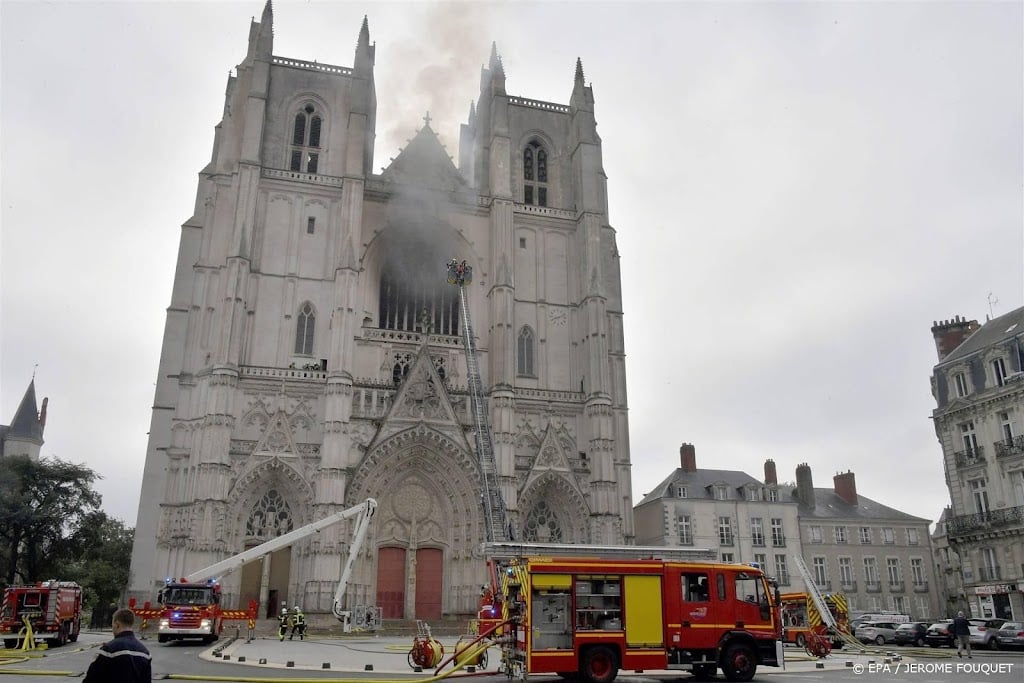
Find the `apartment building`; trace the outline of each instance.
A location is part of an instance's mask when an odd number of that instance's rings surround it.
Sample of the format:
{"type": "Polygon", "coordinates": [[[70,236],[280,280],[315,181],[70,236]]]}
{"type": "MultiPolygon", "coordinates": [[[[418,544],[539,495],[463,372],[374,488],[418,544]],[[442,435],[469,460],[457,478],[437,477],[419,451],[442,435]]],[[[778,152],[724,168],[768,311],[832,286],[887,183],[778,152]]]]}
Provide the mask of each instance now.
{"type": "Polygon", "coordinates": [[[758,563],[787,590],[800,591],[805,586],[793,564],[793,556],[801,553],[797,505],[788,492],[780,493],[774,461],[766,461],[764,481],[759,481],[743,471],[697,468],[694,445],[684,443],[680,449],[680,466],[640,501],[633,509],[638,545],[688,546],[714,549],[722,561],[758,563]]]}
{"type": "Polygon", "coordinates": [[[680,466],[635,505],[634,518],[638,544],[712,548],[723,561],[758,562],[788,591],[806,590],[794,557],[801,557],[813,582],[822,593],[846,593],[853,611],[896,610],[924,620],[945,615],[936,580],[928,520],[896,510],[857,493],[854,472],[836,474],[833,489],[815,489],[810,466],[805,463],[796,467],[796,484],[779,484],[774,460],[766,460],[762,482],[742,471],[698,468],[693,444],[683,444],[680,450],[680,466]]]}
{"type": "Polygon", "coordinates": [[[929,619],[943,614],[932,574],[934,564],[928,520],[905,513],[858,494],[854,473],[850,471],[834,475],[832,488],[814,488],[811,467],[804,462],[796,467],[796,486],[781,487],[780,495],[793,499],[798,505],[799,530],[804,561],[818,588],[824,592],[841,592],[847,595],[851,611],[867,612],[889,610],[909,614],[918,619],[929,619]]]}
{"type": "Polygon", "coordinates": [[[973,616],[1024,619],[1024,430],[1024,366],[1022,362],[1021,337],[1024,333],[1024,307],[980,324],[959,317],[934,324],[932,330],[939,362],[934,366],[931,383],[936,405],[932,419],[942,451],[944,469],[951,500],[944,530],[949,547],[958,558],[964,598],[973,616]]]}

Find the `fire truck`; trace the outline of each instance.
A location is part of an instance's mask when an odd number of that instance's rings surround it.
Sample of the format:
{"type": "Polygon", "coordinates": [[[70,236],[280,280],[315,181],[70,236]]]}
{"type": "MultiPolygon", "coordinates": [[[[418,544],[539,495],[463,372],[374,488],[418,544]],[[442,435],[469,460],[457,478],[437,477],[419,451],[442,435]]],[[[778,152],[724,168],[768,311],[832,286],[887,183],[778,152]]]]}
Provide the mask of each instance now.
{"type": "Polygon", "coordinates": [[[759,666],[784,666],[778,589],[758,566],[716,562],[712,551],[661,547],[518,544],[509,542],[485,544],[485,551],[501,577],[502,624],[488,626],[501,634],[497,639],[503,649],[504,666],[510,677],[525,681],[527,674],[556,674],[564,678],[580,678],[585,683],[611,683],[620,670],[640,671],[688,671],[698,678],[710,678],[719,668],[730,681],[749,681],[759,666]]]}
{"type": "Polygon", "coordinates": [[[781,594],[781,608],[785,637],[785,642],[794,644],[799,647],[806,647],[809,641],[813,639],[812,633],[819,637],[828,637],[832,642],[832,647],[841,648],[844,642],[843,634],[849,635],[849,614],[846,596],[840,593],[822,595],[823,599],[836,624],[835,632],[830,633],[831,629],[819,613],[813,600],[805,592],[781,594]]]}
{"type": "Polygon", "coordinates": [[[46,640],[51,647],[77,641],[80,630],[82,603],[82,587],[76,583],[52,580],[31,585],[14,585],[4,589],[2,606],[0,604],[0,634],[7,649],[20,647],[26,634],[30,632],[34,641],[46,640]]]}
{"type": "Polygon", "coordinates": [[[158,620],[158,643],[197,637],[211,643],[218,638],[223,629],[225,620],[256,620],[258,605],[251,600],[247,610],[228,610],[221,606],[221,588],[217,578],[240,568],[244,565],[294,543],[338,522],[355,517],[353,539],[349,545],[349,554],[335,593],[332,610],[336,618],[347,624],[352,613],[342,609],[342,601],[358,553],[378,503],[370,497],[364,502],[297,529],[183,577],[178,581],[168,580],[157,596],[161,607],[153,608],[148,603],[142,608],[129,607],[141,618],[158,620]]]}

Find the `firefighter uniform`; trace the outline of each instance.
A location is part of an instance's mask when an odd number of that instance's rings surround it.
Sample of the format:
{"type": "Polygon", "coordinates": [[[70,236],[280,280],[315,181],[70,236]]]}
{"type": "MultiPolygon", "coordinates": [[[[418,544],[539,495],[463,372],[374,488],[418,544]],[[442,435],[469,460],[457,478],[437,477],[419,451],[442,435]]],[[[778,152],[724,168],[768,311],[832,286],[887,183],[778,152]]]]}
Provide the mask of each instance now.
{"type": "Polygon", "coordinates": [[[294,635],[298,633],[300,640],[304,640],[305,629],[306,627],[304,614],[299,606],[295,606],[293,609],[292,625],[291,632],[289,636],[289,640],[292,640],[294,635]]]}
{"type": "Polygon", "coordinates": [[[289,615],[286,606],[282,606],[279,618],[279,640],[283,641],[288,629],[290,621],[289,615]]]}

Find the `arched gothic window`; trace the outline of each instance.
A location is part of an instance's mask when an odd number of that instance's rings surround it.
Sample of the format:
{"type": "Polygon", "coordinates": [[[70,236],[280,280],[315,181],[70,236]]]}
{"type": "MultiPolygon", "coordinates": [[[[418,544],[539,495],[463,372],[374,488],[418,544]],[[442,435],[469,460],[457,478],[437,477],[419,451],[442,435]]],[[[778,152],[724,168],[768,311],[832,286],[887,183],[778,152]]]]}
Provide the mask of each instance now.
{"type": "Polygon", "coordinates": [[[428,271],[422,275],[389,265],[385,269],[380,281],[378,326],[383,329],[414,331],[423,333],[455,336],[459,335],[459,290],[447,284],[444,277],[436,277],[435,273],[428,271]]]}
{"type": "Polygon", "coordinates": [[[539,206],[548,206],[548,201],[547,195],[548,191],[547,152],[537,139],[530,141],[524,149],[523,154],[524,203],[539,206]]]}
{"type": "Polygon", "coordinates": [[[318,170],[318,163],[320,152],[320,142],[322,122],[322,117],[312,104],[306,104],[302,110],[295,115],[290,152],[290,170],[316,174],[318,170]]]}
{"type": "Polygon", "coordinates": [[[306,302],[300,310],[297,317],[295,347],[294,353],[300,355],[313,355],[313,346],[315,326],[315,314],[310,303],[306,302]]]}
{"type": "Polygon", "coordinates": [[[529,326],[523,326],[519,333],[517,341],[517,375],[532,377],[536,376],[534,365],[534,334],[532,330],[529,326]]]}
{"type": "Polygon", "coordinates": [[[563,542],[564,538],[560,523],[546,501],[542,500],[535,505],[527,515],[524,532],[524,540],[535,542],[549,542],[554,543],[563,542]]]}
{"type": "Polygon", "coordinates": [[[273,538],[292,531],[293,521],[289,505],[275,489],[270,489],[263,496],[252,508],[246,524],[246,536],[252,538],[273,538]]]}

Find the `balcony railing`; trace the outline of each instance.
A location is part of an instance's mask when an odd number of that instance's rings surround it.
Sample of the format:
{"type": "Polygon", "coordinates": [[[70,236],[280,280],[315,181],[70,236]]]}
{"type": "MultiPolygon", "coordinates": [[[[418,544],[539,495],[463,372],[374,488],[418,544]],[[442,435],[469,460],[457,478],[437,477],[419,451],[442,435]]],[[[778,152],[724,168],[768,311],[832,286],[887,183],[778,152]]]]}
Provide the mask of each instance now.
{"type": "Polygon", "coordinates": [[[985,463],[985,458],[981,446],[976,446],[968,450],[954,452],[955,463],[957,467],[968,467],[985,463]]]}
{"type": "Polygon", "coordinates": [[[985,512],[965,515],[958,515],[947,521],[947,534],[952,536],[1003,526],[1024,525],[1024,506],[1017,506],[1011,508],[1007,508],[985,512]]]}
{"type": "Polygon", "coordinates": [[[869,593],[881,593],[881,583],[876,581],[865,581],[865,591],[869,593]]]}
{"type": "Polygon", "coordinates": [[[815,584],[818,589],[826,591],[831,592],[832,588],[831,587],[831,581],[827,580],[823,581],[821,580],[815,579],[815,584]]]}
{"type": "Polygon", "coordinates": [[[997,580],[1001,578],[1000,566],[983,566],[978,569],[980,580],[997,580]]]}
{"type": "Polygon", "coordinates": [[[1019,435],[1010,439],[994,442],[993,447],[996,458],[1011,457],[1017,455],[1024,454],[1024,435],[1019,435]]]}
{"type": "Polygon", "coordinates": [[[929,588],[927,581],[922,581],[920,582],[915,582],[913,585],[913,591],[916,593],[924,593],[928,592],[929,588]]]}
{"type": "Polygon", "coordinates": [[[905,582],[903,581],[894,582],[890,581],[889,586],[890,592],[897,593],[901,593],[905,592],[905,582]]]}
{"type": "Polygon", "coordinates": [[[850,581],[848,582],[841,582],[841,591],[848,593],[857,592],[857,581],[850,581]]]}

